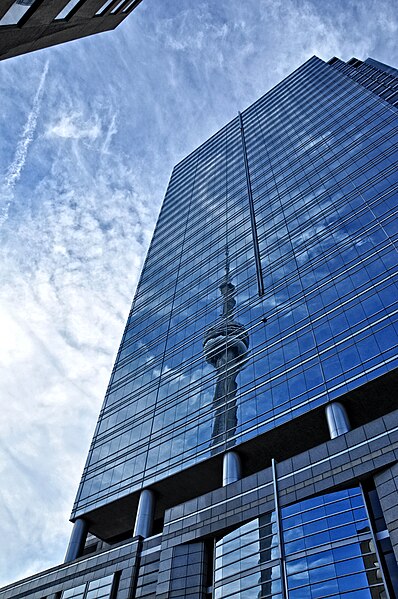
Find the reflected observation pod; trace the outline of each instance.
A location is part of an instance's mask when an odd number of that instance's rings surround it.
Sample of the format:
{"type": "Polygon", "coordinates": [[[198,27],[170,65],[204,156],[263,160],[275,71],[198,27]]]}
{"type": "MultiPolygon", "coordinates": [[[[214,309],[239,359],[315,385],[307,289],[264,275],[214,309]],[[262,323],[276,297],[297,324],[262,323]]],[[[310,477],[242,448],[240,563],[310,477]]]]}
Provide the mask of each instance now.
{"type": "MultiPolygon", "coordinates": [[[[398,70],[373,59],[323,60],[313,57],[240,113],[174,167],[116,358],[71,514],[74,526],[65,563],[5,588],[0,599],[261,599],[393,599],[398,596],[398,404],[398,263],[396,213],[398,198],[398,70]]],[[[107,4],[110,20],[119,18],[135,4],[113,0],[107,4]]],[[[66,0],[35,3],[26,11],[39,7],[66,10],[66,0]]],[[[27,7],[6,0],[2,11],[13,10],[27,7]]],[[[77,3],[71,26],[88,3],[77,3]]]]}

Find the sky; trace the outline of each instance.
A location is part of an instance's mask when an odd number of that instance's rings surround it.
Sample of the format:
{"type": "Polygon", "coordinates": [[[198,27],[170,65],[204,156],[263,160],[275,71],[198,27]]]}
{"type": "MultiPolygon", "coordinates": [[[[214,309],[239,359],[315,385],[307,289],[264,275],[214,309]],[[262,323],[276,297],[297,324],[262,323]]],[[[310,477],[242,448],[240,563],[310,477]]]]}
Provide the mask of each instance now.
{"type": "Polygon", "coordinates": [[[145,0],[116,30],[0,62],[0,410],[0,586],[62,562],[72,527],[68,518],[143,261],[173,166],[236,115],[314,54],[327,61],[335,55],[344,60],[371,57],[398,68],[398,0],[172,0],[145,0]]]}

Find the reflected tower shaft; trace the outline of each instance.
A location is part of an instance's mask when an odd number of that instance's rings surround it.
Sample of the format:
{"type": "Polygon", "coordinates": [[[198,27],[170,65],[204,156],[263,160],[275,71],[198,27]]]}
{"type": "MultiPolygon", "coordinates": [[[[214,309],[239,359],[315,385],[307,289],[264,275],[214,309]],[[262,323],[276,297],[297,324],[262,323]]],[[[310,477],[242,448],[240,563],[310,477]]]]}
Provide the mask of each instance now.
{"type": "Polygon", "coordinates": [[[211,441],[212,453],[217,453],[234,446],[235,442],[233,438],[238,424],[236,398],[238,388],[236,378],[247,362],[249,343],[249,337],[243,325],[236,321],[233,317],[236,304],[235,295],[236,286],[230,281],[230,270],[228,248],[225,249],[226,258],[225,275],[219,287],[220,292],[223,298],[222,311],[220,318],[205,331],[203,345],[205,360],[214,367],[217,373],[217,378],[213,400],[214,417],[211,441]],[[216,447],[222,443],[227,445],[217,450],[216,447]]]}

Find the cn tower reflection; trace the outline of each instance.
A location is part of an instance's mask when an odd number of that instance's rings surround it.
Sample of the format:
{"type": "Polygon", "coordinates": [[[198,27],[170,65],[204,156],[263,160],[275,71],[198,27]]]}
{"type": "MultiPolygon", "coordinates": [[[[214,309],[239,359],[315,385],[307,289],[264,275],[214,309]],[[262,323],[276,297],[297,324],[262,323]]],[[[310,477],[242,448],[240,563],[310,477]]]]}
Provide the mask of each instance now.
{"type": "Polygon", "coordinates": [[[214,417],[211,444],[213,454],[217,453],[233,446],[236,441],[232,438],[235,434],[237,425],[237,410],[236,401],[237,387],[236,378],[247,362],[249,343],[249,336],[242,324],[233,319],[234,311],[236,305],[235,294],[235,287],[230,279],[230,270],[228,248],[226,250],[225,275],[219,287],[223,300],[222,309],[219,319],[205,331],[203,345],[205,360],[217,370],[217,379],[213,401],[214,417]],[[223,443],[219,450],[215,447],[223,443]]]}

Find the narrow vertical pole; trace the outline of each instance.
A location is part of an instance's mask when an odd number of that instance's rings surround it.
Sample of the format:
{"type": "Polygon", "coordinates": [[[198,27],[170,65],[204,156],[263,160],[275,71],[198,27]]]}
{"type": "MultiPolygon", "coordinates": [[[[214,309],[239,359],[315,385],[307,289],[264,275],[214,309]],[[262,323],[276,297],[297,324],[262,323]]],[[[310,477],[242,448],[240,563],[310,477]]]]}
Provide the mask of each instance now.
{"type": "Polygon", "coordinates": [[[242,147],[245,169],[250,215],[251,227],[253,244],[257,278],[258,292],[259,296],[264,296],[264,286],[261,262],[257,230],[254,207],[251,185],[249,168],[248,163],[244,130],[243,121],[241,113],[239,112],[240,129],[241,135],[242,147]]]}
{"type": "Polygon", "coordinates": [[[286,566],[285,558],[284,545],[282,531],[281,516],[280,512],[278,491],[277,474],[276,466],[276,462],[272,457],[272,468],[273,484],[274,500],[276,521],[278,542],[279,549],[280,563],[281,574],[282,590],[282,595],[283,599],[289,599],[286,566]]]}

